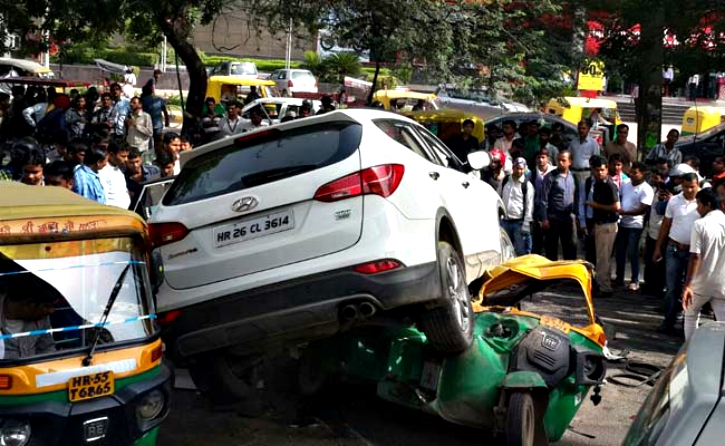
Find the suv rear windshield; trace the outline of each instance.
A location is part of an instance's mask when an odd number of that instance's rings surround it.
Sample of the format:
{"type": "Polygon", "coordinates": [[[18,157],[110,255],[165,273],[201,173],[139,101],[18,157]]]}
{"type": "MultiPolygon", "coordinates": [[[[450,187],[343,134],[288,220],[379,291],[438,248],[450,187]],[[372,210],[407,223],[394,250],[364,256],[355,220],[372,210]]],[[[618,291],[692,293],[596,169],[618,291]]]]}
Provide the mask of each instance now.
{"type": "Polygon", "coordinates": [[[169,191],[164,197],[163,204],[169,206],[189,203],[277,181],[340,162],[355,153],[360,143],[362,132],[362,126],[356,123],[344,122],[332,122],[288,130],[283,132],[277,129],[270,129],[247,141],[244,137],[230,140],[230,145],[190,160],[184,167],[169,191]]]}

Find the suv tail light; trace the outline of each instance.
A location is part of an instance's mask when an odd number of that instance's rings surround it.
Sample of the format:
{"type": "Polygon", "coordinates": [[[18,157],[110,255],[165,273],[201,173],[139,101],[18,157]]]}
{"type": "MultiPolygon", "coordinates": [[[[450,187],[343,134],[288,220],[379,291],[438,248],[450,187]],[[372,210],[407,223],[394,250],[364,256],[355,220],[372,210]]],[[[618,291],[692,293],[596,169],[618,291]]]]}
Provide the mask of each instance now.
{"type": "Polygon", "coordinates": [[[288,88],[293,88],[294,86],[293,82],[294,81],[290,80],[288,82],[288,88]]]}
{"type": "Polygon", "coordinates": [[[179,241],[186,237],[190,231],[181,223],[171,222],[173,223],[155,223],[149,224],[149,231],[152,244],[155,249],[161,246],[179,241]]]}
{"type": "Polygon", "coordinates": [[[396,269],[402,266],[402,264],[395,260],[386,259],[367,263],[355,266],[353,269],[357,272],[364,274],[374,274],[391,270],[396,269]]]}
{"type": "Polygon", "coordinates": [[[351,174],[333,181],[322,186],[316,191],[314,199],[323,202],[332,202],[361,195],[370,194],[374,194],[383,197],[387,197],[393,194],[402,180],[404,172],[404,166],[399,164],[388,164],[373,167],[351,174]]]}

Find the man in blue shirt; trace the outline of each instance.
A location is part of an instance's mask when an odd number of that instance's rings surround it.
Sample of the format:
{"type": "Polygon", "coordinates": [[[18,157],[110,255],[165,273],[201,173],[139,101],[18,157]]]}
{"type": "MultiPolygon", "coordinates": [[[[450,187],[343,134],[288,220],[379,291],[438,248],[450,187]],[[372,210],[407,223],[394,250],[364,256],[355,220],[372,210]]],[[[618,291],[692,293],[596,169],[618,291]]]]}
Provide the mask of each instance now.
{"type": "MultiPolygon", "coordinates": [[[[152,148],[160,147],[164,126],[169,127],[169,116],[163,99],[155,95],[151,86],[145,85],[142,89],[142,93],[141,98],[143,110],[151,116],[153,129],[153,139],[154,147],[152,148]]],[[[145,148],[138,148],[143,150],[145,148]]]]}
{"type": "Polygon", "coordinates": [[[99,176],[98,172],[106,166],[108,158],[107,150],[99,147],[95,146],[86,151],[83,163],[76,168],[74,176],[74,181],[73,192],[92,200],[106,205],[106,194],[99,176]]]}

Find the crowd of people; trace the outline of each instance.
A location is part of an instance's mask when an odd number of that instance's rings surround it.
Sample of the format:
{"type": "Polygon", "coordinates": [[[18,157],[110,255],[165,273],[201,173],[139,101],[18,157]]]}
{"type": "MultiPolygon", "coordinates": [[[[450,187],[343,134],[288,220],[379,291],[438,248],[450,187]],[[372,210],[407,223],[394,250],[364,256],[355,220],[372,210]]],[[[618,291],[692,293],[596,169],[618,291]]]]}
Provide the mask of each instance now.
{"type": "Polygon", "coordinates": [[[473,121],[465,121],[461,133],[447,142],[452,151],[463,159],[473,150],[487,149],[492,157],[492,165],[482,173],[482,178],[500,194],[506,211],[501,223],[512,241],[517,255],[541,254],[553,260],[559,259],[559,248],[564,259],[574,260],[582,256],[596,267],[596,297],[610,297],[616,288],[645,292],[663,298],[664,315],[660,331],[667,334],[676,334],[675,325],[683,306],[685,334],[688,338],[696,326],[701,308],[709,301],[718,320],[725,320],[725,238],[725,157],[716,158],[711,179],[705,179],[699,172],[699,159],[694,156],[684,157],[675,144],[680,136],[677,130],[670,131],[665,142],[654,147],[639,161],[636,145],[628,141],[629,127],[623,124],[616,127],[616,138],[603,147],[590,135],[591,121],[585,120],[578,123],[578,138],[566,142],[560,124],[549,129],[534,121],[518,125],[513,121],[504,121],[501,129],[488,127],[486,141],[480,143],[472,136],[473,121]],[[627,264],[630,268],[629,281],[625,282],[627,264]],[[644,275],[640,266],[640,257],[644,257],[644,275]],[[644,239],[644,256],[640,251],[644,239]]]}

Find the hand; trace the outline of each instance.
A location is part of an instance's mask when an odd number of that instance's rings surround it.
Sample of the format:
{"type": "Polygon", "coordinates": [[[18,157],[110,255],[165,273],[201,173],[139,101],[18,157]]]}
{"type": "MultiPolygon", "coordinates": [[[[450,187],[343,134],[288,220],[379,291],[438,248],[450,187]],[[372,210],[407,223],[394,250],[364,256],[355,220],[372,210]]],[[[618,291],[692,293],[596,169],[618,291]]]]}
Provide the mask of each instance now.
{"type": "Polygon", "coordinates": [[[658,247],[656,247],[654,251],[652,260],[656,263],[662,260],[662,258],[661,249],[658,247]]]}
{"type": "Polygon", "coordinates": [[[688,307],[692,304],[693,297],[693,293],[689,286],[685,286],[682,299],[682,304],[683,310],[687,311],[688,307]]]}
{"type": "Polygon", "coordinates": [[[548,231],[550,228],[550,224],[548,220],[548,219],[546,220],[542,220],[541,225],[541,226],[544,231],[548,231]]]}

